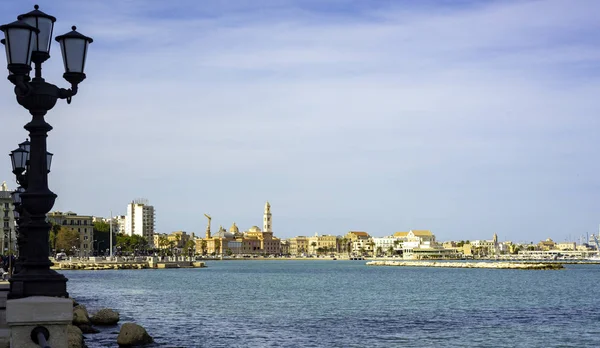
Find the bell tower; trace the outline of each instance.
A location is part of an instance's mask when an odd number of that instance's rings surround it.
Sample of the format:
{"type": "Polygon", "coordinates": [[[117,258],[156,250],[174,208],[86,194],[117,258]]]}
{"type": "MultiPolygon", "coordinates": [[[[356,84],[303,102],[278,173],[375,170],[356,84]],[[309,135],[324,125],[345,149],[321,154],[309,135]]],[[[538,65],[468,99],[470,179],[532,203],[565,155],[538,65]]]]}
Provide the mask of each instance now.
{"type": "Polygon", "coordinates": [[[263,226],[263,232],[272,232],[272,215],[270,209],[270,203],[267,201],[265,205],[264,211],[263,226]]]}

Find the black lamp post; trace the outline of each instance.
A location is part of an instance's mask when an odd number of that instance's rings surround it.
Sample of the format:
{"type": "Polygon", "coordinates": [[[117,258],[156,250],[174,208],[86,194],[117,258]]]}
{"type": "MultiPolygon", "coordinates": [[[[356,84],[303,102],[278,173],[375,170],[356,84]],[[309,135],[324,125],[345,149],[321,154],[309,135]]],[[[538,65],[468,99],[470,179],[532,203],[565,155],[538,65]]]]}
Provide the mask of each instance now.
{"type": "Polygon", "coordinates": [[[88,46],[92,39],[73,30],[67,34],[56,37],[56,41],[60,42],[65,68],[64,78],[71,84],[71,89],[63,89],[46,82],[42,77],[42,63],[50,58],[50,48],[55,18],[40,11],[36,5],[35,10],[19,16],[17,21],[0,26],[0,31],[4,32],[9,79],[15,86],[16,101],[30,112],[32,119],[24,128],[30,132],[30,141],[11,153],[15,175],[25,189],[20,195],[21,205],[28,218],[21,222],[19,237],[20,241],[21,270],[10,279],[9,298],[20,298],[32,296],[46,296],[67,297],[66,277],[50,269],[51,263],[49,259],[49,238],[50,225],[46,220],[46,214],[52,209],[56,196],[48,187],[48,175],[51,156],[47,151],[46,139],[48,133],[52,128],[44,119],[45,114],[54,107],[58,99],[66,99],[68,104],[77,92],[79,83],[85,79],[84,69],[88,46]],[[36,72],[33,78],[29,76],[32,62],[36,72]]]}

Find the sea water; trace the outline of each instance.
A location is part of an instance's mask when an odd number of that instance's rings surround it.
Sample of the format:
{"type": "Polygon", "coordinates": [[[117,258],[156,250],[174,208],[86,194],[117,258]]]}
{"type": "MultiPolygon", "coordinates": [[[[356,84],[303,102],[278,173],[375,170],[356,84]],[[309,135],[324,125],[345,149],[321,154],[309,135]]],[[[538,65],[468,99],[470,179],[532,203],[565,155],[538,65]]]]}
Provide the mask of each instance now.
{"type": "MultiPolygon", "coordinates": [[[[62,271],[69,278],[68,293],[92,312],[105,306],[121,312],[121,323],[131,321],[142,325],[155,340],[154,347],[600,347],[600,265],[567,265],[565,270],[551,271],[391,267],[366,266],[364,261],[308,260],[304,261],[277,260],[209,261],[206,268],[190,269],[83,271],[62,271]]],[[[85,334],[88,347],[117,347],[116,340],[119,327],[109,327],[96,334],[85,334]]]]}

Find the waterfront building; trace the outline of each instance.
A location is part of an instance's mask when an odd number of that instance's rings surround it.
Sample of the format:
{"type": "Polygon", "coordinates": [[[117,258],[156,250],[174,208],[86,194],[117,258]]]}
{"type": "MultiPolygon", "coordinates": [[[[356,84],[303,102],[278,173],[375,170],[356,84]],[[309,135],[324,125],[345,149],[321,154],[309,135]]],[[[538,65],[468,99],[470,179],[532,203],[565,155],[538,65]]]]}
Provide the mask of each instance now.
{"type": "Polygon", "coordinates": [[[290,238],[289,241],[289,253],[292,255],[296,255],[298,256],[307,253],[309,250],[309,245],[308,238],[305,236],[296,236],[298,237],[290,238]]]}
{"type": "Polygon", "coordinates": [[[173,242],[176,248],[183,248],[189,240],[194,238],[193,234],[191,235],[187,234],[187,232],[183,231],[177,231],[170,233],[167,237],[168,243],[173,242]]]}
{"type": "Polygon", "coordinates": [[[499,245],[497,235],[495,232],[491,240],[475,240],[471,241],[471,245],[474,253],[480,256],[494,255],[498,254],[499,250],[499,245]]]}
{"type": "Polygon", "coordinates": [[[333,235],[323,235],[319,236],[318,233],[315,233],[315,236],[308,238],[308,243],[309,249],[311,253],[316,254],[320,250],[323,252],[339,252],[339,242],[337,237],[333,235]]]}
{"type": "Polygon", "coordinates": [[[392,253],[390,251],[396,252],[402,250],[402,241],[400,238],[393,236],[379,237],[373,237],[372,240],[374,244],[374,249],[377,254],[381,254],[383,255],[392,253]]]}
{"type": "Polygon", "coordinates": [[[537,245],[538,248],[537,249],[542,251],[546,251],[555,249],[555,247],[556,243],[550,238],[548,238],[544,241],[540,241],[537,245]]]}
{"type": "Polygon", "coordinates": [[[153,206],[149,205],[147,200],[143,199],[139,199],[131,202],[127,207],[127,214],[125,218],[125,234],[130,236],[137,235],[145,237],[149,244],[153,243],[153,236],[155,233],[155,210],[153,206]]]}
{"type": "Polygon", "coordinates": [[[93,255],[93,243],[94,239],[93,224],[93,217],[85,215],[78,215],[75,213],[70,211],[65,213],[58,211],[47,213],[48,221],[59,226],[72,229],[79,233],[79,245],[77,248],[76,255],[80,257],[88,257],[93,255]]]}
{"type": "MultiPolygon", "coordinates": [[[[403,244],[403,258],[405,259],[450,258],[457,258],[459,254],[458,248],[445,248],[437,243],[435,236],[430,230],[410,230],[404,238],[407,240],[403,244]]],[[[464,244],[463,248],[466,246],[471,247],[471,244],[464,244]]]]}
{"type": "Polygon", "coordinates": [[[165,233],[155,233],[153,236],[152,243],[155,249],[170,249],[168,235],[165,233]]]}
{"type": "Polygon", "coordinates": [[[561,242],[555,244],[555,248],[559,250],[563,250],[565,251],[569,250],[573,251],[577,250],[577,247],[576,242],[561,242]]]}
{"type": "Polygon", "coordinates": [[[281,245],[280,250],[282,255],[290,255],[290,247],[289,249],[290,244],[288,240],[281,240],[280,243],[281,245]]]}
{"type": "Polygon", "coordinates": [[[372,242],[371,237],[367,232],[361,231],[350,231],[344,236],[351,244],[351,251],[354,253],[373,252],[373,246],[372,242]]]}
{"type": "Polygon", "coordinates": [[[0,235],[0,244],[2,247],[2,254],[16,253],[16,228],[15,215],[13,201],[11,194],[5,181],[0,186],[0,207],[2,232],[0,235]]]}

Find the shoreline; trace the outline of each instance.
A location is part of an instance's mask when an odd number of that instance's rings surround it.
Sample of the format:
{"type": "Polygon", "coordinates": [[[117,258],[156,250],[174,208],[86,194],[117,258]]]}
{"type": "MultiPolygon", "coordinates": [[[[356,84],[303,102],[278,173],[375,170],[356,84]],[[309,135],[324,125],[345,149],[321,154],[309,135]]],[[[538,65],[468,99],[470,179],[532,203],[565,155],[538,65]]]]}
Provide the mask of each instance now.
{"type": "Polygon", "coordinates": [[[446,262],[424,261],[371,261],[366,263],[367,266],[385,266],[408,267],[431,267],[454,268],[470,268],[493,269],[507,269],[530,270],[555,270],[564,269],[563,263],[546,263],[542,262],[536,263],[501,262],[446,262]]]}

